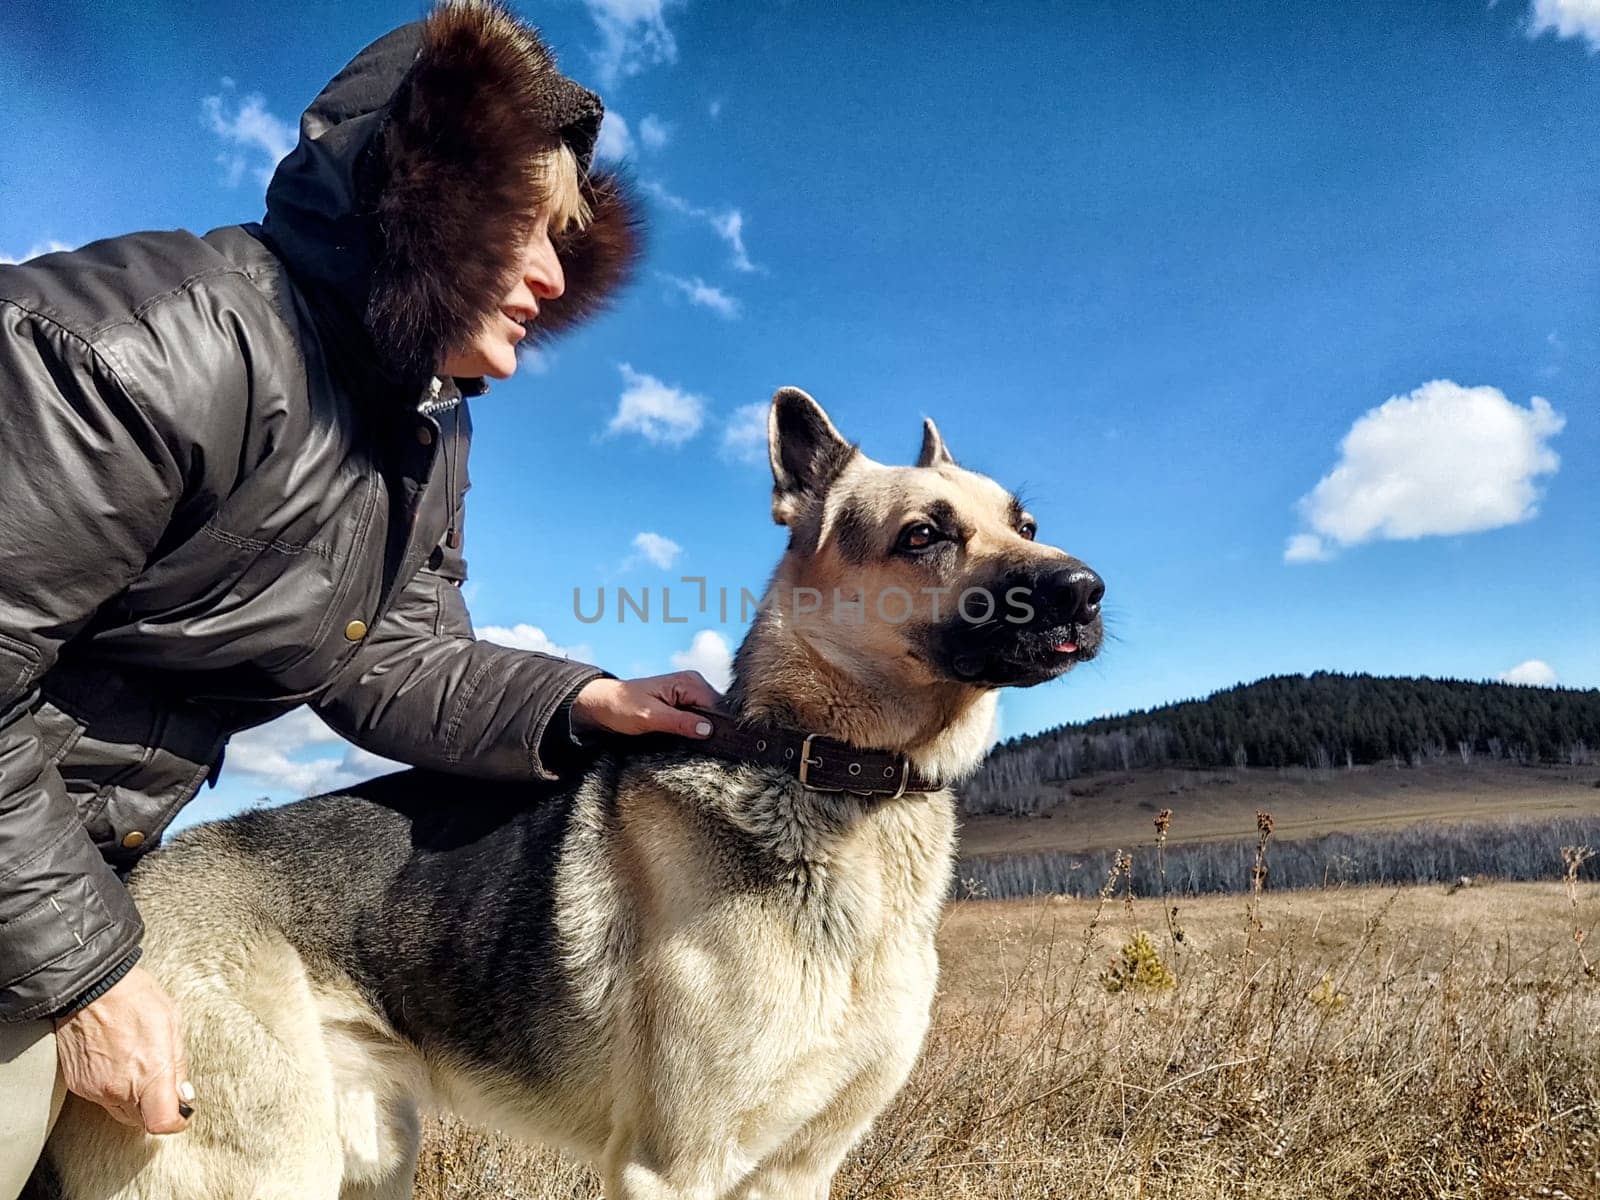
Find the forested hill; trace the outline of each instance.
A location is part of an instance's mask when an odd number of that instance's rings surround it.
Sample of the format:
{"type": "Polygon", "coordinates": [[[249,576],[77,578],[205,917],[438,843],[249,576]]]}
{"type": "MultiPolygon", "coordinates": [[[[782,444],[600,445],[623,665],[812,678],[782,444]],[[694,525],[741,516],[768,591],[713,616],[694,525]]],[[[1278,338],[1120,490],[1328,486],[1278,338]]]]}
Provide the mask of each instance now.
{"type": "Polygon", "coordinates": [[[1227,767],[1328,767],[1394,761],[1413,764],[1442,757],[1507,759],[1520,762],[1590,763],[1600,751],[1600,691],[1416,678],[1392,678],[1319,672],[1310,676],[1278,676],[1220,691],[1206,698],[1058,728],[1000,743],[964,791],[969,811],[983,811],[1003,793],[1100,771],[1152,766],[1227,767]]]}

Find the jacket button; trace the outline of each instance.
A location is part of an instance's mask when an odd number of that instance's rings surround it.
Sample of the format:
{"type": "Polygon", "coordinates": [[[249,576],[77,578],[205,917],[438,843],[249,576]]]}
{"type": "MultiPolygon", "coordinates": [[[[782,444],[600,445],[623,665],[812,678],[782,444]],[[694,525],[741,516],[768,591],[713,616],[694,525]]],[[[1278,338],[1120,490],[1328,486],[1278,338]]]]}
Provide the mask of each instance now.
{"type": "Polygon", "coordinates": [[[349,622],[345,627],[344,634],[347,640],[353,642],[359,642],[367,635],[368,627],[365,622],[358,619],[349,622]]]}
{"type": "Polygon", "coordinates": [[[434,435],[432,429],[425,425],[419,425],[416,430],[416,438],[419,444],[425,447],[433,445],[434,435]]]}
{"type": "Polygon", "coordinates": [[[128,833],[121,838],[121,845],[127,849],[135,849],[142,845],[146,839],[146,834],[141,831],[134,830],[128,833]]]}

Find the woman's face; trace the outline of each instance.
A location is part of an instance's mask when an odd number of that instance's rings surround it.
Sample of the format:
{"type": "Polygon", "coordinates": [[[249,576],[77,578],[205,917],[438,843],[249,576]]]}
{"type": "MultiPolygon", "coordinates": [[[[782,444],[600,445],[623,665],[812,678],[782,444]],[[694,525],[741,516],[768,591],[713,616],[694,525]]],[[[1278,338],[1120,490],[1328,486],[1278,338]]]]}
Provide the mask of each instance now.
{"type": "Polygon", "coordinates": [[[537,318],[540,300],[554,300],[564,292],[563,270],[550,239],[548,215],[542,211],[534,224],[535,229],[522,248],[520,270],[515,282],[477,332],[464,344],[445,356],[440,368],[443,374],[462,378],[482,376],[504,379],[511,377],[517,367],[516,346],[527,333],[521,322],[537,318]]]}

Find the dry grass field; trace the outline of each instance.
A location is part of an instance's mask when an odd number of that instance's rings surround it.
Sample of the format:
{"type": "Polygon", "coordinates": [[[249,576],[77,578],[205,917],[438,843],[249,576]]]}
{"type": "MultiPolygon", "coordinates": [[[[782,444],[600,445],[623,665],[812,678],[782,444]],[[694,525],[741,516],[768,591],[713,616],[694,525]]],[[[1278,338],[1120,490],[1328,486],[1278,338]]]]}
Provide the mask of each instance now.
{"type": "MultiPolygon", "coordinates": [[[[1112,888],[1104,900],[961,901],[950,905],[941,934],[943,973],[928,1046],[909,1084],[840,1173],[832,1195],[867,1200],[1104,1197],[1151,1198],[1483,1198],[1600,1196],[1600,989],[1573,934],[1600,924],[1600,884],[1484,884],[1468,888],[1352,889],[1183,900],[1177,909],[1112,888]]],[[[599,1194],[589,1173],[550,1154],[446,1124],[432,1129],[416,1195],[424,1199],[574,1200],[599,1194]]]]}
{"type": "Polygon", "coordinates": [[[1058,850],[1077,852],[1143,845],[1153,840],[1152,815],[1161,808],[1181,810],[1182,820],[1173,830],[1173,843],[1234,840],[1253,827],[1256,810],[1274,813],[1277,840],[1310,838],[1327,833],[1389,828],[1422,822],[1445,823],[1600,814],[1600,767],[1524,767],[1482,760],[1469,767],[1447,761],[1414,768],[1379,765],[1321,771],[1298,768],[1201,771],[1165,768],[1098,774],[1059,784],[1060,800],[1039,816],[980,815],[963,818],[961,848],[964,857],[1058,850]]]}

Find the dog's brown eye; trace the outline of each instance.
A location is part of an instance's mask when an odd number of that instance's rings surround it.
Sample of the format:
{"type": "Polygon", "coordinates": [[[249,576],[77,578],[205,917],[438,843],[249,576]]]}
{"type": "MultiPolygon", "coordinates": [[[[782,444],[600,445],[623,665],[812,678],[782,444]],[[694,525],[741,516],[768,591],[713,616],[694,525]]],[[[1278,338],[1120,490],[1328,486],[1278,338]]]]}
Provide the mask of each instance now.
{"type": "Polygon", "coordinates": [[[922,550],[933,544],[939,537],[938,531],[930,524],[923,522],[907,526],[900,535],[899,548],[906,550],[922,550]]]}
{"type": "Polygon", "coordinates": [[[1037,532],[1037,525],[1032,521],[1027,521],[1021,524],[1017,531],[1020,536],[1027,540],[1035,540],[1037,532]]]}

